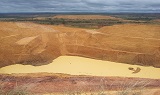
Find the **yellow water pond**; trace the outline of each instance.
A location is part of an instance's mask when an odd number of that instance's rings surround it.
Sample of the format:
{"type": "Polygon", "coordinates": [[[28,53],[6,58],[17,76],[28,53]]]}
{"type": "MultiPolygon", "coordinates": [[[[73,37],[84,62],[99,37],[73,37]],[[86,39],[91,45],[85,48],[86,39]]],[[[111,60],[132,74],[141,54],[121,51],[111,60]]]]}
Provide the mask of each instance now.
{"type": "Polygon", "coordinates": [[[140,66],[136,65],[132,65],[121,63],[112,62],[99,60],[92,59],[80,57],[74,56],[62,56],[54,60],[50,64],[41,66],[39,66],[23,65],[17,64],[8,66],[1,68],[0,69],[0,73],[6,74],[19,73],[38,73],[42,72],[53,73],[62,73],[74,75],[84,75],[101,76],[111,76],[128,77],[134,77],[147,78],[160,79],[160,68],[148,67],[140,66]],[[132,74],[133,71],[128,69],[130,67],[135,68],[139,68],[141,69],[140,72],[132,74]]]}

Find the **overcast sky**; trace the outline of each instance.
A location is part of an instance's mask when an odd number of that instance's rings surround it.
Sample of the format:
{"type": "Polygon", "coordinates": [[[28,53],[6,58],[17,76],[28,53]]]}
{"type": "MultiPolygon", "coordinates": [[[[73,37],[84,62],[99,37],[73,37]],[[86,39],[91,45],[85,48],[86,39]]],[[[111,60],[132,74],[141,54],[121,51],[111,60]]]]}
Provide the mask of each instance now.
{"type": "Polygon", "coordinates": [[[160,0],[0,0],[0,11],[1,13],[18,12],[147,12],[152,12],[156,13],[156,12],[160,13],[160,0]]]}

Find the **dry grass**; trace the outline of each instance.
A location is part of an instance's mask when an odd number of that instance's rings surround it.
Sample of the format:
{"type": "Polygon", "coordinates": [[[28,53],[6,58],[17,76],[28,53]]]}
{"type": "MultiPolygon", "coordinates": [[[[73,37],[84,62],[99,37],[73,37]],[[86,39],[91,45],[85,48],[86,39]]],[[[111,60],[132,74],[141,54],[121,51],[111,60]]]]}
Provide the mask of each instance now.
{"type": "MultiPolygon", "coordinates": [[[[38,78],[38,80],[33,80],[23,84],[17,81],[15,85],[14,83],[14,87],[8,89],[8,86],[6,86],[6,82],[7,84],[9,83],[10,85],[10,80],[8,79],[1,80],[0,84],[0,95],[159,95],[154,93],[160,93],[155,91],[158,91],[156,90],[153,92],[153,88],[149,88],[154,82],[150,80],[139,79],[135,80],[129,80],[125,78],[118,81],[119,80],[115,80],[111,82],[110,80],[106,80],[106,78],[100,78],[99,82],[98,83],[94,83],[97,81],[93,80],[90,80],[91,84],[92,82],[94,86],[92,87],[91,85],[89,88],[85,88],[87,84],[81,84],[84,86],[79,86],[74,84],[70,85],[65,84],[64,87],[60,88],[59,86],[60,91],[53,91],[47,89],[54,89],[54,87],[50,86],[45,87],[43,86],[45,85],[40,83],[43,83],[41,82],[46,80],[44,79],[38,78]],[[40,84],[42,87],[37,88],[38,84],[40,86],[40,84]],[[74,87],[69,87],[72,86],[74,87]],[[150,92],[148,92],[149,90],[150,92]],[[151,91],[152,93],[150,93],[151,91]],[[148,94],[149,93],[151,94],[148,94]]],[[[81,80],[80,82],[76,82],[76,84],[78,84],[82,82],[81,80]]],[[[55,86],[54,82],[53,83],[55,86]]]]}
{"type": "MultiPolygon", "coordinates": [[[[16,85],[12,88],[14,89],[9,89],[9,90],[5,87],[6,83],[6,82],[1,81],[0,84],[0,95],[35,95],[31,93],[27,90],[28,86],[29,88],[31,84],[19,85],[18,84],[16,81],[16,85]]],[[[7,81],[6,79],[5,81],[7,81]]]]}
{"type": "MultiPolygon", "coordinates": [[[[121,82],[121,84],[120,84],[118,89],[122,89],[121,90],[117,90],[117,91],[114,89],[108,90],[104,90],[106,89],[105,84],[103,81],[103,79],[100,81],[103,82],[94,89],[100,89],[96,91],[94,91],[86,92],[82,90],[78,91],[68,91],[64,89],[60,95],[145,95],[144,92],[144,91],[148,91],[145,87],[151,83],[148,81],[136,81],[133,85],[132,81],[133,82],[132,80],[128,85],[129,86],[124,85],[126,84],[125,81],[121,82]],[[140,83],[142,86],[138,87],[137,87],[140,83]]],[[[111,86],[115,83],[114,82],[109,85],[111,86]]],[[[45,94],[48,95],[56,95],[54,94],[45,94]]],[[[58,95],[60,94],[55,94],[58,95]]],[[[67,90],[67,87],[66,88],[67,90]]]]}

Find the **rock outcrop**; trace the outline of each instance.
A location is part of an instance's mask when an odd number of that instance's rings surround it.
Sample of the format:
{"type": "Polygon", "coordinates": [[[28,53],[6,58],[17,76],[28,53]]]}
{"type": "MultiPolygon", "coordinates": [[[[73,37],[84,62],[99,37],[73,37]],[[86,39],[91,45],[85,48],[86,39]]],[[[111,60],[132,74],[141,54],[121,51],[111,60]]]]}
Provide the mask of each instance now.
{"type": "Polygon", "coordinates": [[[98,30],[92,30],[76,28],[72,28],[61,26],[42,25],[38,24],[31,23],[7,22],[1,22],[0,33],[0,67],[1,67],[13,64],[22,64],[41,65],[46,64],[50,62],[54,59],[62,55],[67,55],[80,56],[98,59],[124,63],[131,64],[136,64],[140,65],[149,66],[160,67],[160,25],[143,25],[129,24],[109,26],[104,27],[98,30]]]}

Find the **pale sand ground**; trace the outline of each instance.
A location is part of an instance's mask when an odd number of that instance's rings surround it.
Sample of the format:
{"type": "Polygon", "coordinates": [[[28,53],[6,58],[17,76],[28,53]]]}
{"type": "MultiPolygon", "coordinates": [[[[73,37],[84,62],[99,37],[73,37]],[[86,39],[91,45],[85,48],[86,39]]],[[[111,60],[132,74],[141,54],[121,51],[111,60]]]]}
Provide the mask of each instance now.
{"type": "Polygon", "coordinates": [[[17,73],[36,73],[40,72],[57,73],[62,73],[74,75],[85,75],[102,76],[111,76],[128,77],[136,77],[145,78],[160,79],[160,68],[148,67],[141,66],[118,63],[106,61],[97,60],[93,59],[86,58],[73,56],[62,56],[54,60],[53,61],[53,62],[47,65],[39,66],[23,65],[18,64],[4,67],[2,68],[0,68],[0,73],[6,74],[17,73]],[[141,71],[139,73],[133,74],[132,75],[132,71],[128,69],[130,67],[137,68],[137,67],[141,68],[141,71]]]}

